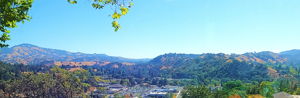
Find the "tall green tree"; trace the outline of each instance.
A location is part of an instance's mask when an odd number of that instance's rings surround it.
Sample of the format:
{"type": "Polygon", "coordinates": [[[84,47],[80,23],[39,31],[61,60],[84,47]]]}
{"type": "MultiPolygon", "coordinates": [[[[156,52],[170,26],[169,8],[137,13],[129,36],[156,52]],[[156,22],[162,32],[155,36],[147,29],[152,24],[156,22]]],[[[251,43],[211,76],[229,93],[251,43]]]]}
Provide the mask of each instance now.
{"type": "Polygon", "coordinates": [[[247,92],[246,94],[247,88],[243,82],[238,80],[239,81],[231,81],[225,82],[223,86],[223,90],[227,93],[228,96],[234,95],[238,95],[243,97],[243,98],[247,96],[247,92]]]}
{"type": "Polygon", "coordinates": [[[185,89],[182,94],[182,97],[185,98],[211,98],[213,97],[212,94],[211,90],[208,88],[202,85],[198,86],[192,86],[185,88],[185,89]]]}
{"type": "Polygon", "coordinates": [[[33,1],[34,0],[0,0],[0,30],[2,33],[1,37],[0,38],[0,47],[7,47],[8,45],[4,43],[8,40],[10,40],[9,33],[11,32],[7,29],[9,28],[13,28],[17,27],[17,23],[20,22],[25,22],[25,21],[30,19],[31,18],[28,14],[28,12],[32,5],[33,1]]]}
{"type": "Polygon", "coordinates": [[[268,98],[272,98],[274,93],[275,93],[275,88],[274,90],[273,82],[265,81],[264,81],[260,83],[260,86],[259,91],[261,95],[268,98]]]}
{"type": "Polygon", "coordinates": [[[5,86],[4,92],[11,97],[26,97],[33,98],[31,97],[38,98],[45,98],[43,97],[52,98],[50,97],[57,98],[71,98],[75,97],[80,96],[84,93],[84,84],[81,80],[76,74],[72,73],[60,68],[56,67],[53,67],[50,72],[46,73],[37,73],[29,72],[23,73],[23,75],[19,78],[11,80],[9,80],[5,86]]]}

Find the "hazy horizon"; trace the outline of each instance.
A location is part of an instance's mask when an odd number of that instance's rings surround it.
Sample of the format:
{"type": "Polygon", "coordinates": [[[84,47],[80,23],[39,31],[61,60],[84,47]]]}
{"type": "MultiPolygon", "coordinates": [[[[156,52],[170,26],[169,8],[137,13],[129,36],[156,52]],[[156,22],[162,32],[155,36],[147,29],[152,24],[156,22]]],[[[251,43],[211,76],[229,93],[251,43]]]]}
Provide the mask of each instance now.
{"type": "MultiPolygon", "coordinates": [[[[93,54],[104,54],[110,56],[118,57],[122,57],[132,59],[152,59],[156,57],[161,55],[173,53],[180,54],[200,54],[211,53],[216,54],[220,53],[229,54],[240,54],[249,53],[253,53],[257,52],[256,53],[260,52],[264,52],[269,50],[261,51],[251,51],[240,53],[233,53],[217,52],[210,52],[194,53],[187,53],[171,52],[159,54],[153,57],[143,58],[135,58],[127,57],[120,55],[112,55],[105,53],[89,53],[78,51],[72,51],[61,49],[57,49],[58,50],[69,51],[67,52],[78,53],[93,54]]],[[[32,44],[28,43],[23,43],[21,44],[15,45],[15,46],[27,44],[32,45],[43,48],[52,49],[56,49],[56,48],[49,47],[45,47],[32,44]]],[[[270,52],[278,53],[292,50],[300,50],[300,49],[288,49],[290,50],[278,51],[280,52],[269,51],[270,52]]],[[[15,47],[13,46],[9,46],[9,48],[15,47]]]]}
{"type": "Polygon", "coordinates": [[[11,40],[7,43],[12,46],[24,43],[28,43],[43,47],[65,50],[74,52],[93,53],[105,54],[115,56],[120,56],[128,58],[152,58],[158,55],[166,53],[191,53],[195,54],[208,53],[227,53],[225,54],[235,53],[239,54],[247,52],[271,51],[275,52],[279,52],[292,49],[300,49],[299,43],[300,29],[300,20],[299,5],[300,1],[294,0],[285,1],[281,0],[255,0],[249,1],[227,0],[222,1],[218,0],[189,0],[184,2],[177,0],[168,0],[134,1],[135,7],[131,8],[128,14],[120,19],[120,23],[122,27],[118,32],[114,32],[111,24],[112,18],[107,14],[111,13],[107,10],[96,10],[90,6],[90,1],[78,1],[78,4],[74,5],[69,4],[66,0],[38,0],[33,3],[33,7],[29,12],[32,17],[31,21],[18,25],[19,27],[11,30],[11,40]]]}

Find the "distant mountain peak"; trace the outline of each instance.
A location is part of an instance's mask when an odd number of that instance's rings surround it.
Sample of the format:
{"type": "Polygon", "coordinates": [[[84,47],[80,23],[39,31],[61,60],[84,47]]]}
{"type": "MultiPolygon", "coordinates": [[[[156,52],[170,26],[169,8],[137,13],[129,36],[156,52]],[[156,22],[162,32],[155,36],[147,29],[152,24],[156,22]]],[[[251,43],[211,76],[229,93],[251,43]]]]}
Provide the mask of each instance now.
{"type": "Polygon", "coordinates": [[[38,47],[38,46],[26,43],[22,43],[24,44],[20,44],[12,47],[38,47]]]}
{"type": "Polygon", "coordinates": [[[257,53],[264,53],[275,54],[274,52],[270,51],[262,51],[257,53]]]}

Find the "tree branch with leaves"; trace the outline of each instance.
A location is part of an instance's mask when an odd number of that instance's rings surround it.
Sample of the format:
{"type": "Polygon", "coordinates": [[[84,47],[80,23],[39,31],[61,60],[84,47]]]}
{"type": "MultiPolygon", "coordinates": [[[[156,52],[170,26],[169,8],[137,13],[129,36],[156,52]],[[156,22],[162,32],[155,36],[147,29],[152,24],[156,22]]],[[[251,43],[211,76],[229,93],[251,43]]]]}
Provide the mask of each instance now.
{"type": "MultiPolygon", "coordinates": [[[[9,35],[10,31],[9,29],[17,27],[17,23],[21,22],[24,23],[25,21],[29,21],[31,18],[28,13],[28,12],[32,6],[33,0],[0,0],[0,32],[3,32],[0,36],[0,48],[5,47],[7,47],[6,41],[10,40],[10,36],[9,35]]],[[[121,17],[127,14],[129,10],[133,5],[133,1],[131,0],[91,0],[91,6],[96,9],[102,9],[106,7],[110,7],[112,9],[112,13],[111,15],[113,20],[112,24],[112,28],[113,26],[115,32],[119,30],[121,27],[118,21],[121,17]]],[[[66,0],[70,3],[73,4],[77,4],[78,0],[66,0]]]]}

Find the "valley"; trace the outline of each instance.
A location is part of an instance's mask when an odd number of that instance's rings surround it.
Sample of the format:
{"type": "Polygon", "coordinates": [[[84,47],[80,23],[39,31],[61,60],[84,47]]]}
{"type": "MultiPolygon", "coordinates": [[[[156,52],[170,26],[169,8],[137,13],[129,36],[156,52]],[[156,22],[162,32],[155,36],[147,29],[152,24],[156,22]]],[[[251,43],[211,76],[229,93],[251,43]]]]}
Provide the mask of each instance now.
{"type": "MultiPolygon", "coordinates": [[[[76,53],[60,50],[44,48],[28,44],[22,44],[8,48],[1,49],[0,60],[8,64],[1,64],[8,67],[11,66],[20,66],[15,68],[21,68],[15,74],[29,73],[33,72],[33,74],[41,73],[46,74],[56,73],[53,68],[57,68],[64,73],[67,72],[73,73],[75,77],[81,77],[81,75],[86,75],[82,82],[90,85],[83,89],[84,93],[93,96],[125,96],[136,97],[141,96],[145,97],[154,96],[182,96],[178,92],[182,92],[183,88],[192,85],[204,85],[213,90],[218,89],[230,81],[241,81],[238,83],[250,83],[254,85],[267,81],[278,81],[284,79],[292,79],[293,81],[300,77],[300,64],[298,59],[300,56],[300,50],[292,50],[279,53],[275,53],[267,51],[261,52],[255,52],[240,54],[226,54],[222,53],[214,54],[210,53],[200,54],[184,54],[170,53],[161,55],[151,59],[131,59],[120,57],[109,56],[104,54],[94,54],[76,53]],[[99,77],[98,81],[94,80],[95,77],[99,77]]],[[[5,80],[6,76],[1,76],[5,80]]],[[[185,88],[186,91],[189,88],[185,88]]]]}

